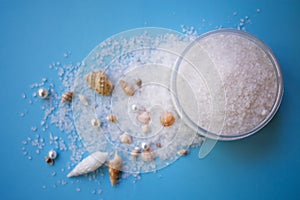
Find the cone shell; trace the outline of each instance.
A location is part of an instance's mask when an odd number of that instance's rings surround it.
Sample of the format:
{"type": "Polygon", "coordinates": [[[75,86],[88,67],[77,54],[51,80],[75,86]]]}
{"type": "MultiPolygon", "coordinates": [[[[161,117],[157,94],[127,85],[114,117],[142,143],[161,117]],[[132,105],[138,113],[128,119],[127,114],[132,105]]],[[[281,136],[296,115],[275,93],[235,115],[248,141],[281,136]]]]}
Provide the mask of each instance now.
{"type": "Polygon", "coordinates": [[[114,186],[117,184],[119,178],[120,172],[120,170],[122,166],[122,159],[116,152],[115,155],[113,159],[109,161],[108,166],[108,167],[110,178],[111,185],[114,186]]]}
{"type": "Polygon", "coordinates": [[[65,92],[62,96],[61,101],[63,103],[72,101],[73,95],[74,94],[73,91],[69,91],[65,92]]]}
{"type": "Polygon", "coordinates": [[[108,154],[106,152],[102,152],[98,151],[93,153],[84,159],[79,163],[76,166],[67,176],[68,177],[72,177],[81,175],[94,171],[99,168],[99,167],[105,163],[108,154]]]}
{"type": "Polygon", "coordinates": [[[134,94],[134,87],[133,85],[129,83],[124,81],[125,80],[120,80],[119,83],[125,94],[129,96],[133,96],[134,94]]]}
{"type": "Polygon", "coordinates": [[[164,112],[161,116],[160,121],[161,119],[161,124],[165,127],[167,127],[173,125],[175,121],[175,117],[173,113],[169,112],[164,112]]]}
{"type": "Polygon", "coordinates": [[[114,87],[113,83],[110,81],[104,71],[100,70],[91,72],[85,76],[85,80],[89,86],[99,94],[105,96],[106,96],[110,95],[114,87]]]}
{"type": "Polygon", "coordinates": [[[154,160],[155,159],[155,155],[153,151],[149,148],[143,152],[142,155],[142,160],[146,162],[150,162],[154,160]]]}

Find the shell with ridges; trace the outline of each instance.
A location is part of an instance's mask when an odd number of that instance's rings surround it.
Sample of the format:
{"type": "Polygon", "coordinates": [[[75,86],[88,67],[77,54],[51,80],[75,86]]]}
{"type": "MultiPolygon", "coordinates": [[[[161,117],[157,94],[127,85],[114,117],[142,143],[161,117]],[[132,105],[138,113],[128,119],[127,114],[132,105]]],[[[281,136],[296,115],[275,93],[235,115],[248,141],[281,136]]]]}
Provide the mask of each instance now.
{"type": "Polygon", "coordinates": [[[110,178],[111,185],[114,186],[116,185],[119,178],[120,172],[122,165],[122,159],[116,152],[113,159],[109,161],[108,166],[108,167],[110,178]]]}
{"type": "Polygon", "coordinates": [[[89,86],[99,94],[105,96],[106,96],[110,95],[114,87],[113,83],[111,82],[104,71],[100,70],[96,71],[91,72],[85,76],[85,80],[89,86]]]}
{"type": "Polygon", "coordinates": [[[123,80],[119,80],[119,83],[125,94],[129,96],[133,96],[134,94],[134,86],[131,84],[123,80]]]}
{"type": "Polygon", "coordinates": [[[175,121],[175,117],[173,113],[169,112],[165,112],[161,115],[160,120],[161,120],[161,124],[165,127],[167,127],[173,125],[175,121]]]}
{"type": "Polygon", "coordinates": [[[104,164],[107,158],[108,154],[105,152],[96,151],[87,157],[83,159],[80,163],[78,163],[75,167],[67,176],[68,177],[72,177],[81,175],[94,171],[104,164]]]}
{"type": "Polygon", "coordinates": [[[63,103],[72,101],[73,96],[74,92],[72,91],[68,91],[66,92],[62,95],[61,102],[63,103]]]}

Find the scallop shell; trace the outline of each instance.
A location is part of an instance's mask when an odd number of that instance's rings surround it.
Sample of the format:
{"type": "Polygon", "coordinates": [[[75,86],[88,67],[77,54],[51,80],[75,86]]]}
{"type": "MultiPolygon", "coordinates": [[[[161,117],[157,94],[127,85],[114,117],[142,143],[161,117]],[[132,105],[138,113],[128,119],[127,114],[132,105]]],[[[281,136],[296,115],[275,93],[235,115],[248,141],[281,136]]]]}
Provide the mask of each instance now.
{"type": "Polygon", "coordinates": [[[155,159],[155,155],[153,151],[149,148],[147,150],[143,151],[142,156],[142,160],[146,162],[150,162],[154,160],[155,159]]]}
{"type": "Polygon", "coordinates": [[[84,159],[79,163],[76,166],[67,176],[68,177],[72,177],[81,175],[94,171],[104,164],[107,158],[108,154],[109,153],[104,152],[96,151],[84,159]]]}
{"type": "Polygon", "coordinates": [[[115,155],[113,159],[109,161],[108,166],[108,167],[110,178],[111,185],[114,186],[116,185],[119,178],[120,172],[120,170],[122,166],[122,159],[116,152],[115,155]]]}
{"type": "Polygon", "coordinates": [[[72,101],[73,96],[74,92],[72,91],[68,91],[66,92],[62,95],[61,102],[63,103],[72,101]]]}
{"type": "Polygon", "coordinates": [[[99,94],[105,96],[106,96],[110,95],[114,87],[113,83],[111,82],[107,76],[104,71],[100,70],[96,71],[91,72],[85,76],[85,80],[89,86],[99,94]]]}
{"type": "Polygon", "coordinates": [[[150,114],[149,112],[145,111],[137,115],[137,120],[143,124],[146,125],[148,125],[151,119],[150,114]]]}
{"type": "Polygon", "coordinates": [[[126,132],[124,132],[120,137],[120,141],[126,144],[131,144],[132,142],[132,137],[126,132]]]}
{"type": "Polygon", "coordinates": [[[161,115],[160,119],[161,123],[164,127],[167,127],[173,125],[175,121],[175,117],[173,113],[171,112],[165,112],[161,115]]]}
{"type": "Polygon", "coordinates": [[[119,83],[125,94],[129,96],[133,96],[134,94],[134,86],[131,84],[123,80],[120,80],[119,83]]]}
{"type": "Polygon", "coordinates": [[[78,96],[81,103],[86,106],[89,104],[87,98],[80,94],[78,96]]]}
{"type": "Polygon", "coordinates": [[[114,115],[109,115],[111,116],[107,116],[107,120],[111,122],[117,122],[117,117],[114,115]]]}

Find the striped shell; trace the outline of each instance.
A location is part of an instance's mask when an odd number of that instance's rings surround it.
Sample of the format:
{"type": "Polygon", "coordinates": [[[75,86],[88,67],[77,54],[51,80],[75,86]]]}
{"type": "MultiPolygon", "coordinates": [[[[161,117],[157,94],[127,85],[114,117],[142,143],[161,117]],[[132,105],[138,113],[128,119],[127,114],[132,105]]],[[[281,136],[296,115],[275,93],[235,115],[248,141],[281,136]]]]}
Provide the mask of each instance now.
{"type": "Polygon", "coordinates": [[[131,84],[123,80],[120,80],[119,83],[125,94],[129,96],[133,96],[134,94],[134,86],[131,84]]]}
{"type": "Polygon", "coordinates": [[[100,70],[91,72],[85,76],[85,80],[89,86],[99,94],[105,96],[106,96],[110,95],[114,87],[113,83],[110,81],[104,71],[100,70]]]}
{"type": "Polygon", "coordinates": [[[62,96],[61,101],[63,103],[72,101],[73,95],[74,94],[73,91],[69,91],[65,92],[62,96]]]}
{"type": "Polygon", "coordinates": [[[113,159],[109,161],[108,166],[109,173],[110,177],[111,185],[114,186],[117,184],[119,178],[120,172],[122,165],[122,159],[116,152],[115,155],[113,159]]]}

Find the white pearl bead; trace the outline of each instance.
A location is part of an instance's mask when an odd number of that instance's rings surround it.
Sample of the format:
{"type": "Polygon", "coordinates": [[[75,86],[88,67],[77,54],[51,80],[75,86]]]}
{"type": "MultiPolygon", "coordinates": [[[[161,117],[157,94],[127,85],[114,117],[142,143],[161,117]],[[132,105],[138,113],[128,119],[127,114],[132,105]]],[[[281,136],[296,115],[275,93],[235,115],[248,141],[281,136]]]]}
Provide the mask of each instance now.
{"type": "Polygon", "coordinates": [[[100,123],[99,119],[95,119],[97,118],[91,120],[91,122],[92,126],[97,127],[99,127],[101,125],[101,121],[100,123]]]}
{"type": "Polygon", "coordinates": [[[57,156],[57,155],[56,151],[52,150],[51,149],[48,153],[48,157],[51,159],[55,159],[57,156]]]}
{"type": "Polygon", "coordinates": [[[137,105],[134,104],[132,105],[131,106],[132,111],[138,111],[138,109],[137,105]]]}
{"type": "Polygon", "coordinates": [[[149,147],[150,146],[146,143],[144,141],[141,145],[141,147],[143,150],[147,150],[149,147]]]}
{"type": "Polygon", "coordinates": [[[48,90],[44,88],[40,88],[38,91],[38,96],[42,99],[44,99],[48,97],[48,90]]]}

